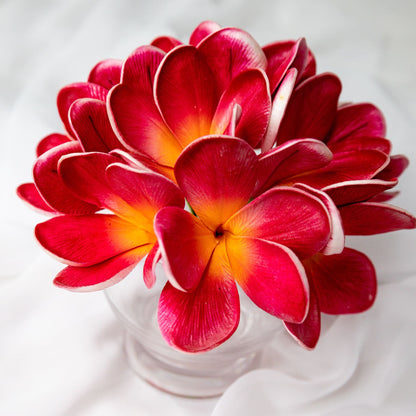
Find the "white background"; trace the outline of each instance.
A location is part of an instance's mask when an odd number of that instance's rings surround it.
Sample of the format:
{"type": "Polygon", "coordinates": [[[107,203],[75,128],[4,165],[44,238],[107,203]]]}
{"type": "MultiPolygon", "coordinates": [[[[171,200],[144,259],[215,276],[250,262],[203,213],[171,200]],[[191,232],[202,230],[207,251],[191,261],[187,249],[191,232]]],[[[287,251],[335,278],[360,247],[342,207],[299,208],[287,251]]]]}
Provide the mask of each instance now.
{"type": "Polygon", "coordinates": [[[39,139],[54,131],[63,132],[55,105],[56,94],[64,84],[85,80],[92,65],[105,58],[124,58],[135,48],[162,34],[172,35],[186,41],[195,26],[202,20],[215,20],[223,26],[236,26],[248,30],[262,45],[280,39],[305,37],[317,59],[319,71],[337,72],[343,82],[342,101],[373,101],[385,114],[394,153],[405,153],[412,160],[399,185],[401,192],[395,203],[416,214],[415,182],[416,178],[416,53],[416,2],[410,0],[298,1],[260,0],[252,1],[232,0],[110,1],[86,0],[60,1],[0,0],[0,196],[0,416],[157,415],[259,415],[320,416],[415,415],[416,411],[414,391],[416,384],[416,232],[407,231],[351,241],[349,245],[364,250],[375,263],[380,279],[379,294],[373,309],[362,315],[339,318],[326,330],[315,351],[303,351],[288,338],[276,340],[270,348],[266,369],[249,374],[239,380],[218,400],[186,400],[159,392],[137,378],[126,365],[119,344],[121,332],[102,294],[74,294],[54,288],[51,280],[61,266],[42,252],[33,239],[33,226],[43,218],[28,209],[15,195],[16,185],[30,180],[35,147],[39,139]]]}

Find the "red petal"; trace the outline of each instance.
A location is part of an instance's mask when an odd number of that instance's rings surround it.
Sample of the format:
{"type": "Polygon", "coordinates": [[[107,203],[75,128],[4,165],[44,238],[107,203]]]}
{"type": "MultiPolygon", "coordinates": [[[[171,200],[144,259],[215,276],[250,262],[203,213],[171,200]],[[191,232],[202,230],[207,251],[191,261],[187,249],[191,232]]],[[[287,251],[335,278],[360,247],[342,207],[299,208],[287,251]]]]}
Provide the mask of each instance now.
{"type": "Polygon", "coordinates": [[[142,258],[146,255],[149,250],[150,245],[146,245],[126,252],[96,265],[85,267],[79,267],[69,266],[58,273],[54,280],[54,284],[59,287],[72,291],[81,292],[86,292],[102,290],[111,286],[119,282],[128,275],[142,258]]]}
{"type": "Polygon", "coordinates": [[[149,240],[149,235],[132,224],[112,215],[100,214],[92,214],[94,215],[76,216],[66,215],[58,216],[37,225],[35,229],[35,235],[41,245],[50,253],[66,264],[86,267],[100,263],[131,249],[154,242],[149,240]]]}
{"type": "Polygon", "coordinates": [[[184,204],[183,194],[174,183],[163,176],[153,172],[138,171],[125,165],[116,163],[108,167],[106,171],[106,179],[114,194],[122,199],[124,203],[120,204],[115,198],[109,201],[108,207],[119,215],[125,218],[141,227],[148,229],[149,233],[153,235],[153,224],[154,218],[157,212],[164,207],[169,206],[174,206],[182,208],[184,204]]]}
{"type": "Polygon", "coordinates": [[[154,47],[145,46],[137,49],[127,58],[123,68],[122,84],[112,89],[107,102],[110,121],[114,130],[121,141],[134,153],[139,152],[151,160],[153,164],[173,167],[177,157],[182,149],[178,142],[164,122],[154,101],[153,92],[153,85],[156,71],[164,56],[163,52],[154,47]]]}
{"type": "Polygon", "coordinates": [[[340,211],[343,222],[344,230],[346,235],[371,235],[406,229],[412,229],[416,227],[416,219],[409,213],[397,207],[381,203],[371,202],[364,202],[344,206],[340,208],[340,211]]]}
{"type": "Polygon", "coordinates": [[[155,104],[152,96],[145,92],[131,89],[123,85],[118,85],[111,90],[108,101],[109,105],[109,114],[111,123],[115,132],[124,145],[134,153],[139,152],[149,158],[155,164],[159,164],[165,166],[173,167],[183,147],[178,142],[164,122],[155,104]]]}
{"type": "Polygon", "coordinates": [[[221,25],[220,27],[217,23],[210,21],[204,21],[198,25],[192,33],[190,37],[189,43],[194,46],[196,46],[204,39],[209,35],[221,29],[221,25]]]}
{"type": "Polygon", "coordinates": [[[377,179],[388,180],[386,181],[395,180],[405,171],[409,164],[409,160],[405,157],[407,156],[400,155],[395,155],[390,157],[390,161],[388,165],[376,176],[377,179]]]}
{"type": "Polygon", "coordinates": [[[202,277],[217,243],[214,233],[205,226],[198,218],[184,210],[174,207],[168,207],[159,211],[155,218],[154,227],[159,243],[163,259],[163,264],[167,275],[170,282],[178,289],[186,291],[191,291],[195,289],[202,277]]]}
{"type": "Polygon", "coordinates": [[[109,199],[113,197],[113,192],[107,183],[105,176],[106,169],[111,163],[115,163],[120,160],[114,156],[108,154],[95,152],[89,153],[75,154],[62,157],[59,162],[58,167],[59,176],[67,188],[71,190],[76,196],[85,201],[100,207],[108,207],[109,199]]]}
{"type": "Polygon", "coordinates": [[[176,289],[168,282],[162,291],[159,302],[158,321],[163,336],[170,345],[187,352],[201,352],[210,350],[227,340],[235,331],[239,323],[240,309],[238,292],[235,282],[227,273],[223,254],[215,253],[200,283],[194,292],[188,293],[176,289]]]}
{"type": "Polygon", "coordinates": [[[308,173],[291,178],[291,182],[299,182],[304,183],[319,189],[341,182],[356,180],[365,180],[373,178],[379,172],[388,164],[389,158],[386,154],[375,150],[361,150],[334,154],[332,161],[327,166],[308,173]]]}
{"type": "Polygon", "coordinates": [[[277,42],[263,47],[263,50],[268,60],[267,74],[269,78],[271,91],[273,93],[277,88],[285,75],[290,68],[295,68],[299,77],[301,76],[307,64],[308,50],[305,39],[302,38],[297,41],[289,41],[277,42]]]}
{"type": "Polygon", "coordinates": [[[209,134],[212,120],[218,100],[214,79],[211,71],[200,52],[193,47],[184,45],[177,48],[169,53],[164,60],[157,75],[155,90],[156,101],[164,119],[181,144],[185,146],[199,137],[209,134]]]}
{"type": "Polygon", "coordinates": [[[315,76],[308,79],[298,86],[292,95],[278,133],[277,142],[279,144],[291,139],[309,137],[321,140],[325,139],[333,124],[336,116],[338,99],[341,91],[341,82],[335,75],[327,73],[315,76]]]}
{"type": "Polygon", "coordinates": [[[124,147],[118,139],[113,131],[108,117],[105,103],[101,101],[93,99],[79,99],[73,103],[69,111],[69,115],[72,128],[84,151],[87,152],[100,152],[107,153],[114,149],[124,149],[124,147]]]}
{"type": "Polygon", "coordinates": [[[72,214],[82,214],[91,213],[97,210],[98,206],[91,204],[80,199],[73,194],[64,184],[61,178],[58,174],[58,163],[61,157],[73,153],[79,152],[81,149],[79,143],[72,141],[55,147],[48,151],[38,158],[34,166],[33,174],[36,186],[43,198],[52,208],[61,213],[72,214]]]}
{"type": "Polygon", "coordinates": [[[290,69],[288,71],[275,95],[273,102],[269,125],[261,147],[262,153],[269,151],[273,146],[275,142],[277,133],[286,110],[287,105],[291,96],[295,83],[297,75],[297,69],[290,69]]]}
{"type": "Polygon", "coordinates": [[[248,202],[255,184],[257,158],[253,149],[244,140],[223,136],[211,136],[206,138],[202,138],[194,142],[185,149],[177,161],[175,168],[175,175],[178,183],[190,205],[204,224],[213,231],[248,202]]]}
{"type": "Polygon", "coordinates": [[[267,312],[279,318],[292,322],[302,322],[307,314],[309,294],[307,278],[301,262],[291,250],[279,244],[255,238],[243,237],[236,237],[226,234],[226,247],[231,267],[231,271],[233,276],[244,291],[255,304],[267,312]]]}
{"type": "Polygon", "coordinates": [[[20,185],[17,189],[17,194],[19,197],[33,208],[43,214],[57,214],[57,212],[48,205],[44,200],[37,189],[34,183],[25,183],[20,185]]]}
{"type": "Polygon", "coordinates": [[[299,189],[301,189],[318,198],[325,206],[330,216],[331,222],[331,231],[329,240],[327,244],[321,251],[321,253],[327,255],[338,254],[342,252],[344,248],[345,238],[340,214],[335,204],[329,196],[324,192],[322,192],[303,184],[295,184],[294,186],[299,189]]]}
{"type": "Polygon", "coordinates": [[[161,258],[161,253],[159,248],[159,244],[156,242],[147,256],[143,268],[143,277],[146,287],[151,288],[153,287],[156,281],[155,267],[161,258]]]}
{"type": "Polygon", "coordinates": [[[170,36],[161,36],[156,38],[149,44],[160,49],[165,52],[168,52],[177,46],[182,44],[182,42],[175,38],[170,36]]]}
{"type": "Polygon", "coordinates": [[[313,285],[309,281],[310,289],[310,300],[308,313],[305,319],[302,323],[298,324],[288,322],[284,322],[285,327],[295,340],[303,347],[309,349],[313,349],[316,345],[319,339],[321,326],[320,312],[318,302],[313,285]]]}
{"type": "Polygon", "coordinates": [[[245,70],[250,69],[259,69],[266,70],[267,64],[267,59],[258,43],[246,32],[239,29],[231,28],[223,28],[213,33],[201,41],[198,45],[198,49],[204,56],[215,78],[220,91],[225,91],[233,78],[245,70]]]}
{"type": "Polygon", "coordinates": [[[374,267],[369,259],[362,253],[346,247],[342,253],[330,256],[326,256],[319,254],[308,260],[304,263],[308,276],[312,279],[318,299],[320,311],[331,314],[344,314],[361,312],[369,308],[373,303],[375,299],[377,288],[376,275],[374,267]]]}
{"type": "Polygon", "coordinates": [[[391,200],[397,196],[400,192],[398,191],[393,191],[391,192],[384,192],[377,195],[373,197],[368,201],[370,202],[386,202],[391,200]]]}
{"type": "Polygon", "coordinates": [[[341,206],[352,203],[366,201],[384,191],[393,187],[397,184],[397,181],[384,181],[376,179],[372,179],[368,180],[361,180],[341,182],[323,188],[322,190],[328,194],[337,206],[341,206]]]}
{"type": "Polygon", "coordinates": [[[328,242],[331,230],[330,216],[322,202],[317,198],[300,189],[285,187],[276,187],[259,196],[239,211],[224,224],[223,228],[234,235],[252,237],[275,242],[286,246],[302,257],[308,257],[324,248],[328,242]]]}
{"type": "Polygon", "coordinates": [[[211,134],[224,134],[231,118],[236,104],[241,107],[241,114],[239,118],[233,135],[247,141],[251,146],[255,147],[263,137],[269,122],[271,107],[270,96],[268,88],[268,83],[264,73],[259,70],[247,70],[234,78],[220,100],[211,125],[211,134]]]}
{"type": "Polygon", "coordinates": [[[89,82],[80,82],[68,85],[60,90],[57,97],[57,105],[59,114],[64,125],[67,131],[72,137],[76,137],[69,120],[69,110],[71,106],[77,99],[86,98],[91,98],[100,100],[105,102],[107,96],[108,90],[102,86],[89,82]]]}
{"type": "Polygon", "coordinates": [[[332,159],[332,154],[323,142],[313,139],[299,139],[289,141],[260,156],[258,166],[258,177],[255,194],[258,195],[268,189],[294,176],[323,167],[329,164],[332,159]]]}
{"type": "Polygon", "coordinates": [[[165,54],[158,48],[151,46],[141,46],[132,52],[125,61],[122,71],[122,84],[129,87],[131,89],[139,90],[146,95],[153,96],[153,85],[156,72],[165,54]]]}
{"type": "Polygon", "coordinates": [[[352,104],[344,106],[337,111],[334,127],[328,139],[328,143],[334,143],[357,137],[385,137],[385,121],[383,116],[379,109],[372,104],[366,103],[361,103],[359,104],[352,104]]]}
{"type": "Polygon", "coordinates": [[[307,58],[306,65],[303,72],[297,81],[298,81],[298,83],[302,82],[308,78],[313,76],[316,75],[316,63],[315,58],[313,54],[309,48],[307,58]]]}
{"type": "Polygon", "coordinates": [[[386,154],[390,154],[391,150],[391,144],[389,140],[384,138],[376,137],[367,137],[351,137],[347,140],[343,140],[336,142],[331,141],[327,143],[328,147],[330,148],[333,153],[337,153],[349,151],[360,150],[377,150],[386,154]]]}
{"type": "Polygon", "coordinates": [[[100,85],[108,90],[119,83],[121,78],[122,61],[114,59],[106,59],[96,64],[90,73],[88,78],[88,82],[94,83],[100,85]]]}
{"type": "Polygon", "coordinates": [[[42,154],[51,149],[61,144],[66,143],[72,141],[70,140],[72,139],[65,135],[57,133],[53,133],[43,138],[38,144],[36,149],[36,153],[37,157],[41,156],[42,154]]]}

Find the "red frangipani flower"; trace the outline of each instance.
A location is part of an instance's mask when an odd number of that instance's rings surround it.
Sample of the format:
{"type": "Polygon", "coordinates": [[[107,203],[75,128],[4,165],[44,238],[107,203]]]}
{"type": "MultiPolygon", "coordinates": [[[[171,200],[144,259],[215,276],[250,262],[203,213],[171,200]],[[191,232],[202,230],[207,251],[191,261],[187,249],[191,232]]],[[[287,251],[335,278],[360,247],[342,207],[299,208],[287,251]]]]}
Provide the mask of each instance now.
{"type": "Polygon", "coordinates": [[[257,159],[255,152],[246,142],[236,138],[219,136],[198,139],[185,149],[175,165],[175,174],[178,184],[197,216],[177,207],[167,207],[158,212],[155,218],[155,228],[169,281],[162,292],[159,305],[159,322],[162,333],[169,343],[181,349],[193,352],[209,350],[231,336],[239,322],[239,302],[236,281],[259,308],[287,321],[298,323],[304,321],[308,308],[309,291],[305,272],[299,258],[308,258],[322,250],[329,244],[332,230],[331,216],[323,202],[317,197],[302,189],[286,187],[275,188],[249,202],[256,181],[257,159]]]}
{"type": "Polygon", "coordinates": [[[57,214],[61,213],[72,214],[90,213],[95,211],[98,207],[86,203],[77,197],[66,188],[57,172],[57,166],[61,157],[83,151],[109,152],[114,149],[124,149],[112,129],[107,114],[105,103],[109,89],[120,81],[122,61],[109,59],[97,64],[91,71],[87,82],[80,82],[71,84],[61,89],[57,98],[58,112],[68,134],[53,133],[40,140],[36,149],[37,159],[33,169],[34,183],[26,183],[19,186],[17,193],[22,199],[34,208],[46,214],[57,214]]]}
{"type": "Polygon", "coordinates": [[[211,134],[221,134],[234,135],[245,140],[252,146],[256,146],[261,140],[268,126],[271,104],[269,86],[265,72],[267,61],[262,49],[247,33],[237,29],[226,28],[218,31],[203,39],[197,46],[185,45],[178,46],[166,53],[153,46],[146,46],[139,48],[128,57],[123,66],[121,83],[112,89],[108,98],[108,106],[111,122],[118,137],[132,153],[144,163],[174,180],[173,167],[182,150],[190,143],[200,137],[211,134]]]}
{"type": "Polygon", "coordinates": [[[151,44],[135,49],[125,61],[108,59],[100,62],[91,70],[87,82],[76,82],[63,88],[57,96],[58,111],[66,133],[52,133],[38,143],[32,182],[19,186],[18,195],[35,208],[54,217],[36,226],[36,237],[46,250],[68,266],[55,277],[56,285],[76,292],[103,289],[124,278],[145,256],[143,275],[148,288],[155,283],[154,265],[161,259],[168,279],[161,293],[158,308],[159,328],[169,344],[186,352],[208,351],[228,339],[236,331],[240,314],[238,285],[258,307],[281,319],[291,335],[305,348],[314,348],[320,335],[321,313],[342,314],[363,312],[373,304],[377,290],[376,273],[370,260],[362,253],[345,246],[345,235],[369,235],[416,227],[416,219],[406,211],[387,203],[396,195],[391,191],[409,162],[404,155],[392,156],[383,114],[370,103],[340,104],[341,81],[332,73],[316,74],[316,62],[304,39],[280,41],[262,47],[246,32],[205,21],[194,30],[187,45],[170,36],[157,37],[151,44]]]}
{"type": "Polygon", "coordinates": [[[113,214],[96,213],[81,215],[60,215],[37,225],[35,231],[38,240],[44,248],[68,266],[58,274],[54,283],[69,290],[86,291],[102,289],[117,282],[126,276],[141,259],[150,253],[145,263],[144,272],[145,283],[150,287],[154,282],[153,263],[159,259],[158,244],[153,229],[153,218],[160,209],[166,206],[183,207],[184,201],[180,190],[171,182],[161,175],[148,171],[139,171],[119,163],[116,157],[100,153],[90,153],[67,156],[61,159],[58,166],[59,175],[67,187],[78,197],[87,203],[107,208],[113,214]]]}

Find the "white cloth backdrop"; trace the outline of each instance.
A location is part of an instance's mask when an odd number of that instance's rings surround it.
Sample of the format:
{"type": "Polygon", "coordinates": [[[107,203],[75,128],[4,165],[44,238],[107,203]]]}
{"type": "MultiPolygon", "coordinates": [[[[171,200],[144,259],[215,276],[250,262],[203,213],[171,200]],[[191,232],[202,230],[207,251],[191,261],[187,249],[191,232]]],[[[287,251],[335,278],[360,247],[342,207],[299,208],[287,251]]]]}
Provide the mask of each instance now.
{"type": "Polygon", "coordinates": [[[416,40],[416,4],[413,0],[303,1],[265,0],[174,0],[163,2],[156,0],[90,0],[60,1],[0,0],[0,133],[1,239],[0,262],[0,416],[156,415],[187,416],[263,415],[318,416],[416,415],[416,355],[416,232],[407,231],[351,241],[350,245],[363,249],[374,261],[380,278],[379,294],[373,309],[363,315],[343,317],[330,323],[315,352],[302,351],[288,337],[272,344],[263,369],[243,376],[218,399],[188,400],[164,394],[141,381],[126,365],[119,344],[120,330],[102,294],[72,294],[53,287],[52,278],[61,266],[42,252],[35,242],[32,231],[34,224],[42,219],[16,199],[14,189],[19,183],[29,181],[36,142],[48,133],[62,130],[55,106],[56,93],[64,84],[85,79],[91,67],[104,57],[124,58],[135,48],[162,34],[169,34],[185,40],[200,21],[210,19],[224,25],[245,28],[262,44],[276,40],[305,36],[317,58],[319,71],[333,71],[341,77],[344,87],[342,99],[346,101],[373,101],[384,111],[395,153],[406,153],[413,163],[402,178],[397,204],[415,213],[416,145],[415,129],[416,109],[416,57],[414,47],[416,40]]]}

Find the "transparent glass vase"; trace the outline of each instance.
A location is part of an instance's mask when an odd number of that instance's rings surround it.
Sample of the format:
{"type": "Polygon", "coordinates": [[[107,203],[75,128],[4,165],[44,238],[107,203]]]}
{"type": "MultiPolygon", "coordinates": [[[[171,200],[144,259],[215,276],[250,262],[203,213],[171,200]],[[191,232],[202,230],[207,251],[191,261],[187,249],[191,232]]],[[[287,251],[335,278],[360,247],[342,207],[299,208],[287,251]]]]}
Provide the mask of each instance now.
{"type": "Polygon", "coordinates": [[[137,269],[121,282],[105,290],[106,296],[111,307],[124,329],[124,350],[130,366],[138,375],[151,384],[164,391],[177,395],[196,398],[213,397],[220,395],[232,382],[245,373],[260,366],[262,356],[271,338],[278,332],[282,331],[282,326],[279,320],[256,307],[243,292],[240,292],[241,310],[240,322],[237,330],[229,340],[213,350],[207,352],[195,354],[182,352],[168,345],[161,335],[157,321],[157,306],[160,293],[166,281],[161,267],[159,266],[157,284],[151,289],[146,288],[137,269]]]}

